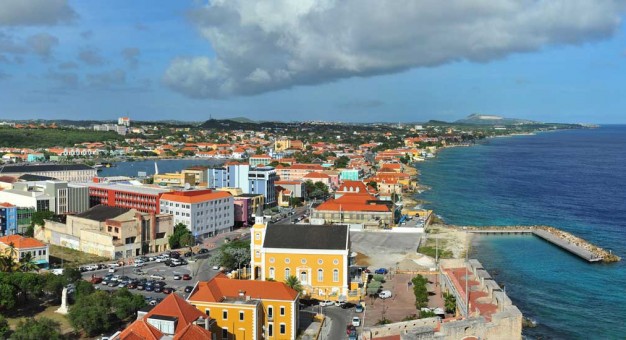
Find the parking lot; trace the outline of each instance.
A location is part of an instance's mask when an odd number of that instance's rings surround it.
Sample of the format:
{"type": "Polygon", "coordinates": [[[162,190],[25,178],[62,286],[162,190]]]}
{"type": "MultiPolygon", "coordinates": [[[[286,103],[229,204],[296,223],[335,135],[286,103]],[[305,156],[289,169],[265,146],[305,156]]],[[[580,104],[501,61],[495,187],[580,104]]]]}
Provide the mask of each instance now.
{"type": "Polygon", "coordinates": [[[398,263],[416,253],[418,242],[422,234],[416,233],[371,232],[350,232],[351,246],[351,250],[359,253],[364,256],[357,259],[357,265],[369,266],[375,268],[396,268],[398,263]]]}
{"type": "MultiPolygon", "coordinates": [[[[186,258],[187,264],[171,267],[164,262],[148,261],[141,267],[136,267],[133,265],[129,265],[114,267],[114,273],[109,268],[82,272],[82,276],[84,280],[89,281],[94,277],[104,278],[108,275],[122,278],[128,282],[134,282],[138,284],[142,282],[152,282],[152,284],[143,284],[143,289],[139,289],[134,287],[129,288],[132,292],[140,294],[146,297],[146,300],[152,300],[159,301],[167,295],[163,292],[163,288],[171,288],[173,293],[177,293],[184,297],[188,295],[185,291],[185,287],[193,287],[199,281],[207,281],[216,275],[218,271],[212,269],[208,262],[208,256],[186,258]],[[188,280],[183,279],[185,274],[190,276],[188,280]],[[154,289],[157,285],[161,289],[154,289]],[[151,289],[146,287],[151,285],[151,289]]],[[[100,283],[95,284],[95,288],[103,290],[115,290],[120,289],[118,280],[107,285],[100,283]]]]}

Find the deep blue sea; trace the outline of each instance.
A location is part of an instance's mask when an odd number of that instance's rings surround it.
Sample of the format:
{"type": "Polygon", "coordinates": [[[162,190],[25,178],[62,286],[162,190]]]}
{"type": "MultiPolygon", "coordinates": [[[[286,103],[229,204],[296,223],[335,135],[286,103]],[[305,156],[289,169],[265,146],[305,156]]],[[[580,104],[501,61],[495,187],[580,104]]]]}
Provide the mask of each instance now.
{"type": "Polygon", "coordinates": [[[524,314],[538,322],[538,327],[523,330],[528,338],[557,339],[626,339],[626,126],[604,126],[600,128],[541,133],[534,136],[520,136],[490,139],[473,147],[445,149],[436,158],[419,164],[422,183],[433,188],[418,197],[429,202],[425,204],[449,223],[460,225],[550,225],[564,229],[618,254],[625,260],[616,264],[590,264],[532,236],[490,236],[474,237],[472,256],[478,258],[524,314]]]}

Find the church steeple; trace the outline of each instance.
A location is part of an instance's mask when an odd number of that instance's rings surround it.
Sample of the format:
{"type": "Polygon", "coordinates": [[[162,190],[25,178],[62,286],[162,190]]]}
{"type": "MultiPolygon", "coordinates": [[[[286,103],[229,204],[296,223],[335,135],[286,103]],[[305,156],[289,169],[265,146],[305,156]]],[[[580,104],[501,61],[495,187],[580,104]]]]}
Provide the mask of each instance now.
{"type": "Polygon", "coordinates": [[[262,204],[259,204],[255,216],[255,224],[264,224],[264,220],[263,209],[262,204]]]}

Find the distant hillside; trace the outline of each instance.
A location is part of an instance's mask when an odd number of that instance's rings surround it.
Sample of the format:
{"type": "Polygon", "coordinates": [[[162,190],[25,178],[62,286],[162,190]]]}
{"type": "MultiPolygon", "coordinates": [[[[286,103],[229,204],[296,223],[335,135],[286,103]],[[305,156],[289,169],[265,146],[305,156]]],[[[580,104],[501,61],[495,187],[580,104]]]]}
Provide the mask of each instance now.
{"type": "Polygon", "coordinates": [[[475,113],[470,115],[466,118],[455,121],[454,123],[461,124],[486,125],[513,125],[532,124],[536,124],[541,122],[534,121],[521,119],[511,118],[505,118],[500,116],[479,114],[475,113]]]}

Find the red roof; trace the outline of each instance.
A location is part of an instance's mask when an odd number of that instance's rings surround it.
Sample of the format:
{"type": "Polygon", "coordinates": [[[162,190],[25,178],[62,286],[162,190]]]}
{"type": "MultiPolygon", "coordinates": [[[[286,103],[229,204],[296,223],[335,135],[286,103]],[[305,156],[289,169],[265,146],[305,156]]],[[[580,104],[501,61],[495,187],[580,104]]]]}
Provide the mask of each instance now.
{"type": "Polygon", "coordinates": [[[246,296],[250,296],[251,299],[258,299],[281,300],[294,301],[297,297],[299,293],[282,282],[259,281],[249,280],[238,280],[228,279],[224,274],[219,274],[211,280],[207,282],[199,282],[196,289],[188,299],[190,301],[220,302],[227,298],[239,298],[240,291],[246,296]]]}
{"type": "Polygon", "coordinates": [[[161,196],[161,200],[172,201],[182,203],[197,203],[229,197],[233,196],[231,194],[225,191],[199,190],[194,191],[178,191],[174,192],[166,193],[161,196]]]}
{"type": "Polygon", "coordinates": [[[198,325],[192,323],[187,325],[184,329],[176,333],[173,340],[202,340],[211,339],[211,332],[208,330],[198,325]]]}
{"type": "Polygon", "coordinates": [[[0,243],[7,245],[12,243],[14,248],[18,249],[37,248],[45,247],[47,245],[34,238],[26,237],[19,235],[10,235],[8,236],[0,237],[0,243]]]}
{"type": "Polygon", "coordinates": [[[315,172],[309,172],[311,173],[307,173],[303,178],[313,178],[324,179],[328,179],[331,177],[327,175],[327,174],[315,172]]]}
{"type": "Polygon", "coordinates": [[[169,295],[162,301],[158,304],[147,314],[143,317],[146,319],[154,315],[169,316],[178,318],[175,334],[182,332],[185,327],[199,319],[201,317],[207,320],[208,316],[206,314],[200,311],[190,304],[177,294],[174,293],[169,295]]]}
{"type": "Polygon", "coordinates": [[[367,193],[346,193],[336,199],[331,199],[319,205],[315,210],[324,211],[361,211],[384,212],[388,212],[390,211],[386,204],[371,204],[369,201],[376,201],[375,197],[367,193]]]}
{"type": "Polygon", "coordinates": [[[361,181],[354,181],[346,180],[341,184],[337,190],[337,192],[354,192],[365,193],[368,191],[366,185],[361,181]]]}
{"type": "Polygon", "coordinates": [[[134,322],[121,332],[119,336],[120,340],[159,340],[164,335],[157,328],[153,326],[148,323],[146,318],[138,320],[134,322]]]}

